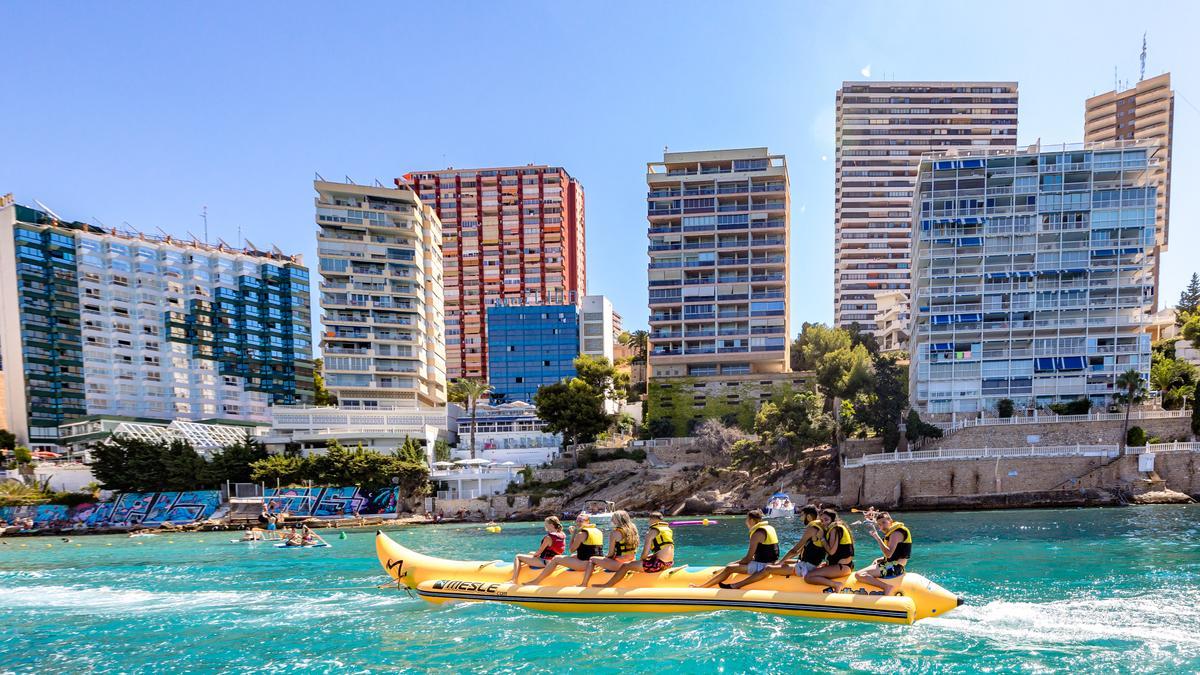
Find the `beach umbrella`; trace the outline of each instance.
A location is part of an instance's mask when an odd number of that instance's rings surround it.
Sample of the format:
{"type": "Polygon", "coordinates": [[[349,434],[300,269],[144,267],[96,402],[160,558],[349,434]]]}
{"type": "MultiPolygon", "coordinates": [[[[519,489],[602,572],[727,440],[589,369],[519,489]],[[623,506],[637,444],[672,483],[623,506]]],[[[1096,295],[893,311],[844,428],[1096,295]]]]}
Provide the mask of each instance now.
{"type": "Polygon", "coordinates": [[[479,458],[474,459],[469,459],[457,460],[455,464],[466,466],[480,466],[493,464],[490,460],[479,458]]]}

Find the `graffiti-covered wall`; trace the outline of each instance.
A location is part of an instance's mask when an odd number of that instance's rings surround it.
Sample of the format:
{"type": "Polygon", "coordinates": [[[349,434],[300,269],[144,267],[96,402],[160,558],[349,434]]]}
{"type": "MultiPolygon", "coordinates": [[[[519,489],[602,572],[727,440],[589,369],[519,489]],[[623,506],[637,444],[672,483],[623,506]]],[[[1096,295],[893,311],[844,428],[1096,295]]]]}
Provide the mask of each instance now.
{"type": "Polygon", "coordinates": [[[294,516],[315,516],[319,517],[340,516],[353,516],[357,514],[395,513],[398,488],[385,488],[367,496],[356,487],[313,487],[311,488],[291,488],[267,489],[265,493],[266,503],[272,513],[288,513],[294,516]]]}
{"type": "Polygon", "coordinates": [[[34,529],[79,526],[95,527],[158,526],[166,523],[177,524],[189,524],[211,517],[220,504],[220,493],[214,489],[205,491],[146,493],[123,493],[111,502],[81,504],[71,508],[61,505],[48,505],[13,507],[0,507],[0,518],[10,523],[29,518],[34,521],[34,529]]]}

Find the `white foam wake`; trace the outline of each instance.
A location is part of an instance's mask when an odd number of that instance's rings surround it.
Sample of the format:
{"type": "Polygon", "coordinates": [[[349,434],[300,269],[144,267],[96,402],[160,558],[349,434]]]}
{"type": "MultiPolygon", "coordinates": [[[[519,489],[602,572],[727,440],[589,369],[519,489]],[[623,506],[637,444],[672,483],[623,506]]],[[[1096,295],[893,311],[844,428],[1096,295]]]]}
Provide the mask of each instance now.
{"type": "Polygon", "coordinates": [[[1200,614],[1197,610],[1200,592],[1190,590],[1181,592],[1173,589],[1162,593],[1122,598],[1077,598],[1041,603],[1029,602],[995,601],[979,606],[964,605],[947,616],[920,622],[919,626],[938,631],[948,631],[1014,647],[1055,647],[1068,649],[1104,641],[1126,641],[1139,643],[1151,647],[1175,647],[1190,651],[1200,651],[1200,614]]]}

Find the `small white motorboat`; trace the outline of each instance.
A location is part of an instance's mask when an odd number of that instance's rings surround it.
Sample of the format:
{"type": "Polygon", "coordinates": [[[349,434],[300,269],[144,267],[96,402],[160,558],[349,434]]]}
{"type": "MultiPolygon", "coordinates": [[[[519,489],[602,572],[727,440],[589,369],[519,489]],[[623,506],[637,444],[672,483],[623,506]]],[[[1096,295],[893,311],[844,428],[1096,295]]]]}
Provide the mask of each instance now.
{"type": "Polygon", "coordinates": [[[582,513],[586,513],[593,524],[607,524],[611,522],[615,504],[611,501],[599,500],[586,500],[582,513]]]}
{"type": "Polygon", "coordinates": [[[772,495],[764,509],[764,514],[768,519],[773,518],[793,518],[795,515],[795,505],[786,493],[778,492],[772,495]]]}

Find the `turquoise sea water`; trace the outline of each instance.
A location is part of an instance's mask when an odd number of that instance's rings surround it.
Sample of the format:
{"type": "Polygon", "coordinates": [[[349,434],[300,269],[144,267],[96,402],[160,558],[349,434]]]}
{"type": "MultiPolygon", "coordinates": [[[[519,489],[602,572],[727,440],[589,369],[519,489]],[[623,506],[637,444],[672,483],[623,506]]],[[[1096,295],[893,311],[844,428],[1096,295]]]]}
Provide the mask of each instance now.
{"type": "MultiPolygon", "coordinates": [[[[951,615],[904,626],[828,622],[739,612],[681,615],[555,615],[495,604],[436,607],[393,590],[368,588],[386,581],[375,557],[372,532],[355,531],[329,549],[287,550],[230,543],[231,533],[163,535],[154,538],[80,537],[65,545],[56,538],[0,539],[0,672],[357,672],[382,670],[531,673],[573,670],[704,672],[1200,672],[1200,505],[1106,509],[902,515],[917,539],[913,567],[968,600],[951,615]]],[[[470,559],[507,558],[536,546],[540,523],[506,524],[501,534],[488,534],[478,525],[423,526],[389,530],[400,542],[431,554],[470,559]]],[[[727,519],[714,526],[679,528],[679,562],[717,564],[739,557],[747,535],[740,519],[727,519]]],[[[793,540],[799,528],[778,521],[782,536],[793,540]]],[[[869,546],[860,543],[860,564],[874,556],[869,546]]]]}

